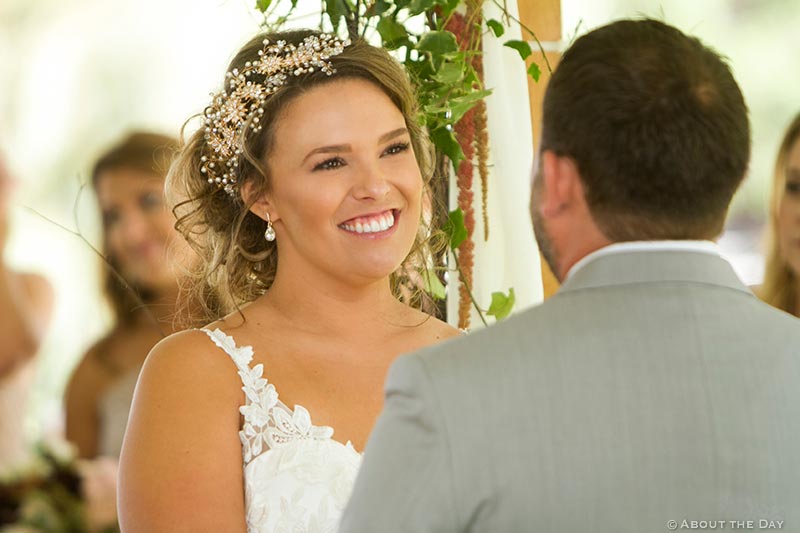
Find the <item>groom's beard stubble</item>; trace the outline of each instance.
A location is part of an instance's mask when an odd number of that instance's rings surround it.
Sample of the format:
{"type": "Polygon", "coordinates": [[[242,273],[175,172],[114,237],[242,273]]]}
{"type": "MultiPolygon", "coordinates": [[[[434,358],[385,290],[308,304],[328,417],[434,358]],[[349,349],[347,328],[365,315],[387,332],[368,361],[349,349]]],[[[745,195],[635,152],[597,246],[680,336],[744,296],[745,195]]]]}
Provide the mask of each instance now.
{"type": "Polygon", "coordinates": [[[555,251],[552,246],[550,238],[545,229],[545,224],[537,210],[532,213],[534,233],[540,253],[554,275],[559,282],[563,281],[557,269],[557,256],[555,251]]]}
{"type": "Polygon", "coordinates": [[[539,168],[534,179],[534,183],[530,205],[530,213],[535,237],[541,255],[559,282],[563,281],[557,268],[557,255],[552,245],[552,241],[546,229],[546,224],[541,214],[538,200],[541,194],[541,168],[539,168]]]}

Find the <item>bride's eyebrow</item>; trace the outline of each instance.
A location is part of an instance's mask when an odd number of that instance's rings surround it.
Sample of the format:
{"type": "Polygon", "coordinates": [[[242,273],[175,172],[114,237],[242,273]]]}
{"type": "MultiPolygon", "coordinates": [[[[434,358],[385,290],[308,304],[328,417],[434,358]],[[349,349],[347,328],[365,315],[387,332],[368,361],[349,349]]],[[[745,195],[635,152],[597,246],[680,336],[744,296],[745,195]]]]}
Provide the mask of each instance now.
{"type": "MultiPolygon", "coordinates": [[[[304,163],[313,155],[318,154],[339,153],[352,151],[352,147],[348,144],[341,144],[339,145],[331,145],[319,147],[312,150],[304,157],[303,162],[304,163]]],[[[403,127],[391,131],[382,135],[379,139],[379,144],[387,142],[397,137],[408,134],[407,128],[403,127]]]]}
{"type": "Polygon", "coordinates": [[[403,127],[392,131],[385,134],[380,137],[379,143],[384,143],[395,138],[409,133],[408,132],[407,128],[403,127]]]}
{"type": "Polygon", "coordinates": [[[316,154],[338,153],[347,152],[351,152],[351,146],[348,144],[343,144],[341,145],[332,145],[320,147],[314,149],[309,152],[304,158],[302,162],[303,164],[312,156],[316,154]]]}

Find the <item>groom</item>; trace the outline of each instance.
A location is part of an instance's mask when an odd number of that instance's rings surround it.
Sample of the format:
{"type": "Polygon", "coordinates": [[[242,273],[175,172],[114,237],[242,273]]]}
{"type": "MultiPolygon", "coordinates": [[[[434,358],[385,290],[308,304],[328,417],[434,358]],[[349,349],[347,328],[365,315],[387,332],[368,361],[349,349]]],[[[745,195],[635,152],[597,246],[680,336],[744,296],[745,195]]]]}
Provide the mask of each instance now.
{"type": "Polygon", "coordinates": [[[568,49],[552,78],[544,100],[543,133],[530,210],[542,253],[563,282],[560,292],[543,304],[489,329],[397,360],[387,377],[385,409],[376,426],[342,524],[342,532],[656,532],[707,527],[715,520],[717,529],[768,523],[787,531],[800,531],[800,322],[758,301],[719,255],[713,240],[721,232],[730,200],[746,172],[750,148],[747,108],[730,70],[716,53],[674,28],[654,20],[619,21],[582,36],[568,49]]]}

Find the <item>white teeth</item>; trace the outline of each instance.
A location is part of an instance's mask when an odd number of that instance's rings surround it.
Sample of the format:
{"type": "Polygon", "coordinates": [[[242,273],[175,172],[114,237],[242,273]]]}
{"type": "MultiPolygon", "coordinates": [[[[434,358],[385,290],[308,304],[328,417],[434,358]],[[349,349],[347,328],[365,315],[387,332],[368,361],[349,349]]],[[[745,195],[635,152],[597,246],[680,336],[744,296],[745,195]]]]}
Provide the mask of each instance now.
{"type": "Polygon", "coordinates": [[[393,212],[391,212],[365,223],[358,221],[353,225],[349,224],[342,224],[341,227],[348,231],[360,234],[365,233],[375,233],[385,231],[394,226],[396,221],[393,212]]]}

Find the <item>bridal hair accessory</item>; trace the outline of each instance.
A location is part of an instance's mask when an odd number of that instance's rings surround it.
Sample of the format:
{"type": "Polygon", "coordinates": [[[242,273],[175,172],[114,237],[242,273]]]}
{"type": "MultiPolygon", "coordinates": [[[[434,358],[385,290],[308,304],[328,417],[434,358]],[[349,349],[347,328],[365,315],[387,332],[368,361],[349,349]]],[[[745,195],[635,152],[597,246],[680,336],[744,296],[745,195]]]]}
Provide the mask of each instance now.
{"type": "Polygon", "coordinates": [[[264,236],[265,240],[269,242],[273,242],[276,238],[276,234],[272,225],[269,213],[266,213],[266,217],[267,227],[264,236]]]}
{"type": "MultiPolygon", "coordinates": [[[[258,53],[259,59],[246,62],[243,70],[235,69],[225,74],[227,88],[214,95],[212,103],[204,110],[205,136],[200,172],[206,176],[208,183],[223,189],[232,196],[236,195],[239,158],[242,154],[248,131],[259,132],[262,128],[260,122],[264,112],[264,105],[268,97],[284,85],[289,76],[298,76],[318,70],[330,75],[336,73],[330,62],[331,57],[341,54],[350,43],[350,39],[342,40],[331,34],[308,35],[297,46],[280,39],[272,43],[268,38],[263,41],[263,47],[258,53]],[[255,81],[250,78],[254,75],[264,76],[263,81],[255,81]]],[[[272,228],[268,221],[268,231],[272,228]]]]}

